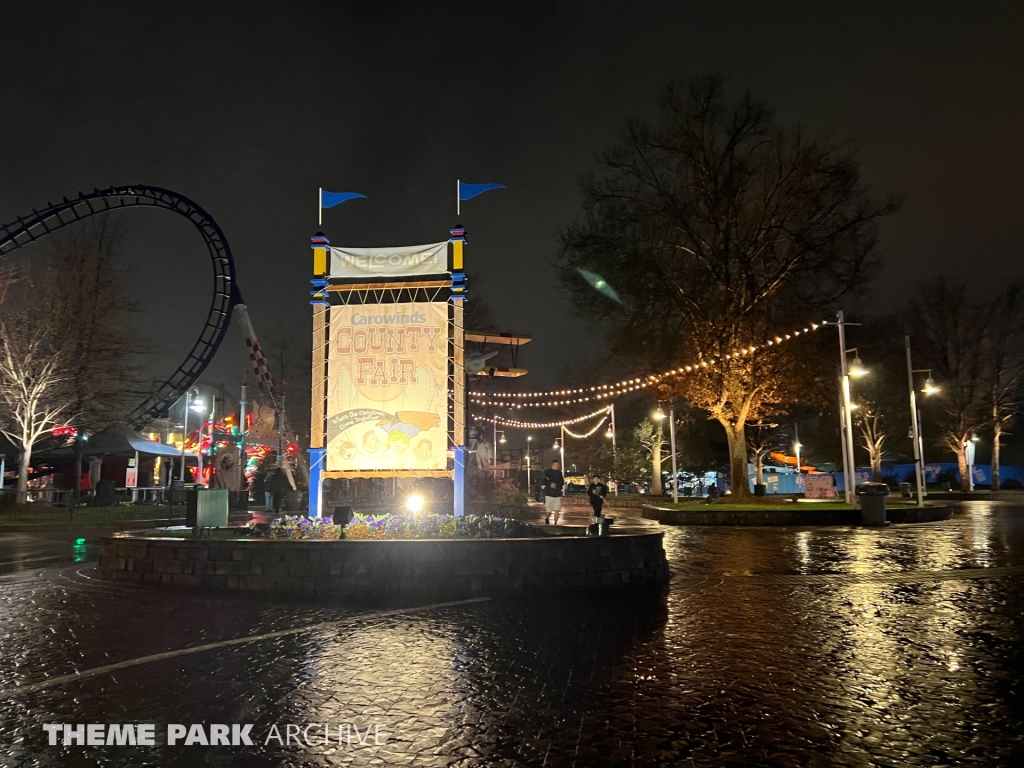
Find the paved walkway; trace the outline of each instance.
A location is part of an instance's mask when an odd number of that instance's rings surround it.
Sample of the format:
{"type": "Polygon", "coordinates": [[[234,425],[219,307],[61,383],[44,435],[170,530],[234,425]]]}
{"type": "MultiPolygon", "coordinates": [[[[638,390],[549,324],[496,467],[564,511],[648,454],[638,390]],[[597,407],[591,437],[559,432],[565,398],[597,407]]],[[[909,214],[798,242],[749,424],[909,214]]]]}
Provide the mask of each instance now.
{"type": "MultiPolygon", "coordinates": [[[[1024,761],[1024,507],[981,502],[963,505],[952,521],[885,528],[665,528],[673,579],[663,590],[488,601],[388,613],[232,595],[187,595],[97,582],[93,574],[90,545],[0,534],[0,658],[0,765],[472,766],[834,766],[1019,765],[1024,761]],[[253,723],[254,747],[49,747],[41,725],[48,723],[154,723],[160,741],[168,723],[253,723]],[[383,726],[384,745],[281,746],[264,742],[273,727],[320,723],[383,726]]],[[[652,525],[626,510],[613,510],[624,525],[652,525]]],[[[587,509],[570,510],[566,521],[585,524],[587,509]]]]}

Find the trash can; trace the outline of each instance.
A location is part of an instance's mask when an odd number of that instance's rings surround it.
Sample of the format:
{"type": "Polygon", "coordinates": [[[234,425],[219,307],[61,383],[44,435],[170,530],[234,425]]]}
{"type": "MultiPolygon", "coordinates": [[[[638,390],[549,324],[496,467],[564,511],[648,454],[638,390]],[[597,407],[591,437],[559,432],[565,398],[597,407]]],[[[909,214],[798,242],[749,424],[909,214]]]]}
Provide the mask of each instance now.
{"type": "Polygon", "coordinates": [[[867,525],[881,526],[886,524],[886,498],[889,492],[889,488],[886,484],[869,482],[857,486],[856,495],[860,500],[862,524],[867,525]]]}
{"type": "Polygon", "coordinates": [[[186,525],[195,528],[205,528],[226,526],[228,522],[229,494],[228,490],[222,489],[193,488],[187,492],[186,505],[186,525]]]}
{"type": "Polygon", "coordinates": [[[899,486],[901,497],[905,499],[908,499],[912,497],[912,484],[908,482],[900,482],[899,486]]]}

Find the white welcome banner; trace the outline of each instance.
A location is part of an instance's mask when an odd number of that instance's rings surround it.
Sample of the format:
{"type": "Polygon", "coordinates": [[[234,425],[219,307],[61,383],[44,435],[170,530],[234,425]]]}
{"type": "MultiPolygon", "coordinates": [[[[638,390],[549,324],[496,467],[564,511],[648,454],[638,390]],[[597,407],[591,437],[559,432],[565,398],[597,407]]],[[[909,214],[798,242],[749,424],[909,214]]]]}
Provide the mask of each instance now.
{"type": "Polygon", "coordinates": [[[379,248],[349,248],[331,247],[330,278],[355,278],[359,277],[374,278],[386,278],[440,274],[447,273],[447,251],[448,241],[418,246],[379,248]]]}

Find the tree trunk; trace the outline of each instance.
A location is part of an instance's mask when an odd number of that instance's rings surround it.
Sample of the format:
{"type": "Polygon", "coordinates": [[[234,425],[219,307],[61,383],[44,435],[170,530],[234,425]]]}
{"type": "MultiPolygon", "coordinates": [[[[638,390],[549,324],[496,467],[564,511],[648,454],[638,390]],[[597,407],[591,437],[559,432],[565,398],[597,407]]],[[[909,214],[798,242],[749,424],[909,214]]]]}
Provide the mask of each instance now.
{"type": "Polygon", "coordinates": [[[726,430],[730,459],[730,480],[733,499],[739,501],[750,500],[752,496],[749,485],[748,468],[748,458],[745,435],[745,430],[743,426],[736,427],[729,424],[723,424],[726,430]]]}
{"type": "Polygon", "coordinates": [[[1000,490],[1000,446],[1002,430],[1000,421],[996,420],[994,424],[994,436],[991,463],[991,490],[996,491],[1000,490]]]}
{"type": "Polygon", "coordinates": [[[759,451],[755,451],[755,483],[758,485],[764,485],[763,474],[763,454],[759,451]]]}
{"type": "Polygon", "coordinates": [[[20,460],[16,493],[16,503],[23,504],[27,503],[27,489],[29,465],[31,460],[32,450],[31,444],[22,449],[20,460]]]}
{"type": "Polygon", "coordinates": [[[958,468],[960,477],[960,490],[967,493],[970,489],[970,481],[966,457],[966,452],[962,440],[959,448],[955,451],[957,459],[958,468]]]}
{"type": "Polygon", "coordinates": [[[877,448],[871,451],[870,460],[872,472],[872,478],[873,482],[882,482],[882,452],[877,448]]]}
{"type": "Polygon", "coordinates": [[[662,463],[661,452],[663,440],[663,431],[662,420],[658,420],[657,425],[657,431],[653,439],[652,446],[652,478],[651,491],[652,495],[662,495],[664,491],[662,480],[662,472],[661,465],[662,463]]]}

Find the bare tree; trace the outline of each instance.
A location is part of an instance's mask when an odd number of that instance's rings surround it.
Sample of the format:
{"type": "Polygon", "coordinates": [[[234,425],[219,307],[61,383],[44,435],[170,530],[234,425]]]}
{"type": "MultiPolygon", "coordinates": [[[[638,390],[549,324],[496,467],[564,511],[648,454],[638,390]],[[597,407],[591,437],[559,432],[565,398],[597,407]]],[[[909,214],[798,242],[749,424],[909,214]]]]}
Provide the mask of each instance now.
{"type": "Polygon", "coordinates": [[[760,422],[748,422],[745,434],[748,448],[754,467],[756,485],[764,485],[763,472],[764,458],[785,444],[786,434],[780,431],[778,423],[760,422]]]}
{"type": "Polygon", "coordinates": [[[863,446],[867,452],[874,482],[882,482],[882,462],[885,444],[888,434],[888,426],[880,408],[878,404],[859,397],[854,417],[854,422],[860,434],[863,446]]]}
{"type": "Polygon", "coordinates": [[[705,78],[667,88],[657,124],[632,121],[619,144],[604,156],[602,177],[585,180],[583,220],[562,235],[561,276],[580,312],[610,323],[613,352],[657,371],[690,363],[701,367],[681,380],[671,394],[701,408],[724,428],[728,442],[734,496],[749,498],[745,423],[777,415],[779,405],[805,398],[818,375],[804,376],[810,366],[796,354],[770,345],[774,335],[810,322],[843,295],[857,287],[872,263],[877,219],[897,209],[895,199],[874,200],[861,181],[857,157],[851,146],[808,139],[802,132],[782,129],[767,106],[746,94],[730,103],[719,78],[705,78]],[[578,269],[596,272],[620,297],[621,303],[597,294],[578,269]],[[758,354],[735,354],[754,346],[758,354]]]}
{"type": "Polygon", "coordinates": [[[860,326],[854,326],[850,337],[866,360],[869,375],[856,379],[853,391],[855,406],[853,413],[854,426],[860,437],[860,442],[867,453],[873,481],[882,482],[882,463],[888,450],[897,438],[897,419],[906,413],[907,396],[905,373],[905,349],[900,335],[893,330],[901,326],[897,317],[886,314],[873,317],[860,326]]]}
{"type": "Polygon", "coordinates": [[[991,466],[991,490],[1000,490],[1000,468],[1001,444],[1003,437],[1009,434],[1019,413],[1024,386],[1024,281],[1015,280],[993,299],[986,344],[991,407],[990,424],[993,435],[991,466]]]}
{"type": "Polygon", "coordinates": [[[921,283],[910,306],[909,321],[917,339],[922,339],[924,356],[942,382],[940,424],[942,442],[956,457],[960,474],[961,489],[967,491],[970,487],[966,456],[966,443],[988,423],[991,410],[991,387],[986,375],[988,362],[986,338],[991,317],[990,306],[973,298],[968,285],[962,282],[952,287],[942,275],[932,280],[921,283]]]}
{"type": "Polygon", "coordinates": [[[636,440],[650,461],[651,471],[651,495],[661,495],[663,491],[663,485],[661,476],[662,470],[662,450],[665,444],[664,433],[661,421],[655,424],[645,419],[638,424],[633,433],[636,440]]]}
{"type": "Polygon", "coordinates": [[[104,215],[64,230],[55,243],[45,267],[40,300],[43,310],[57,331],[55,342],[64,368],[61,387],[69,413],[74,414],[77,430],[74,446],[73,473],[74,500],[80,497],[83,443],[87,429],[101,430],[119,422],[125,415],[138,383],[138,358],[142,345],[131,321],[136,308],[128,296],[123,271],[117,266],[117,255],[126,232],[104,215]]]}
{"type": "Polygon", "coordinates": [[[68,377],[58,341],[59,334],[51,316],[37,310],[33,303],[35,292],[28,277],[21,280],[21,296],[13,300],[6,295],[0,323],[0,429],[20,451],[16,497],[18,504],[27,502],[28,474],[34,446],[55,427],[63,424],[70,410],[63,391],[68,377]]]}

